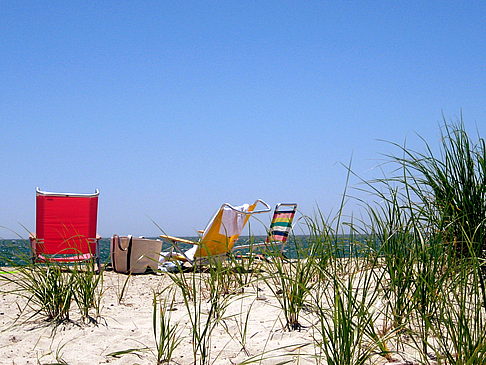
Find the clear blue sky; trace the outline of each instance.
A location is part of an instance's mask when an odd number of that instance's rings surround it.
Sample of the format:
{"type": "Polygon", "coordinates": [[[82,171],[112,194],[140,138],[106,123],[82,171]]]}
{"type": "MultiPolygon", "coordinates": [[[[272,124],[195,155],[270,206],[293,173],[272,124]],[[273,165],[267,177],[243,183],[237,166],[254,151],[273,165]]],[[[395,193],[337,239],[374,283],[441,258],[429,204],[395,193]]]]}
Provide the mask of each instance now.
{"type": "MultiPolygon", "coordinates": [[[[317,205],[326,213],[337,209],[347,173],[341,164],[353,159],[353,170],[364,176],[373,176],[382,154],[392,150],[379,139],[419,146],[415,132],[425,137],[433,146],[438,140],[442,112],[448,120],[456,121],[462,110],[468,130],[486,132],[486,1],[99,1],[0,1],[0,207],[0,225],[26,235],[19,223],[35,230],[35,186],[47,191],[90,192],[100,188],[99,233],[106,237],[114,233],[154,235],[159,232],[150,219],[157,221],[168,234],[189,235],[202,228],[222,201],[237,204],[261,198],[272,204],[283,201],[297,202],[304,213],[311,214],[317,205]]],[[[0,229],[0,237],[12,237],[10,232],[0,229]]]]}

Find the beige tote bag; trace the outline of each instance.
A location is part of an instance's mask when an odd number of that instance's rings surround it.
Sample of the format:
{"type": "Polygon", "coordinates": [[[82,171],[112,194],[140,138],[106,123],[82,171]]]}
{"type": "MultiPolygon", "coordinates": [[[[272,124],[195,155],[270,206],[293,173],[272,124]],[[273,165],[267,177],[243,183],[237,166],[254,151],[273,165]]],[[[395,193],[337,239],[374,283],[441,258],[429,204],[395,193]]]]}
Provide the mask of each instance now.
{"type": "Polygon", "coordinates": [[[155,272],[157,271],[160,252],[162,248],[162,241],[158,240],[142,238],[137,238],[130,235],[128,236],[119,236],[115,234],[112,236],[110,249],[111,255],[111,263],[114,271],[118,273],[133,274],[141,274],[146,272],[149,267],[155,272]]]}

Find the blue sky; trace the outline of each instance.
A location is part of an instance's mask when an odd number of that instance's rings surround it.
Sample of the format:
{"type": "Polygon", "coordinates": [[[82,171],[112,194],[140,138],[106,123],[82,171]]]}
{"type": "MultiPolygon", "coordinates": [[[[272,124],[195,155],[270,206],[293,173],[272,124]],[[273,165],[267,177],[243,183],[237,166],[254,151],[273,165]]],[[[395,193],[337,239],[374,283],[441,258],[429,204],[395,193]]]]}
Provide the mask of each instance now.
{"type": "MultiPolygon", "coordinates": [[[[156,221],[168,234],[189,235],[202,228],[222,201],[237,204],[262,198],[272,205],[282,201],[298,202],[302,213],[311,214],[318,205],[325,214],[337,210],[346,177],[345,165],[352,159],[352,169],[364,178],[379,175],[380,155],[394,150],[380,139],[421,147],[416,132],[434,145],[438,142],[442,113],[448,121],[456,121],[462,111],[467,128],[484,136],[486,120],[486,2],[474,1],[463,2],[449,1],[262,1],[100,1],[0,1],[0,164],[1,176],[0,224],[26,236],[20,224],[35,230],[35,186],[48,191],[90,192],[100,188],[99,231],[105,238],[114,233],[155,236],[159,232],[151,220],[156,221]]],[[[12,237],[10,232],[0,229],[0,237],[12,237]]]]}

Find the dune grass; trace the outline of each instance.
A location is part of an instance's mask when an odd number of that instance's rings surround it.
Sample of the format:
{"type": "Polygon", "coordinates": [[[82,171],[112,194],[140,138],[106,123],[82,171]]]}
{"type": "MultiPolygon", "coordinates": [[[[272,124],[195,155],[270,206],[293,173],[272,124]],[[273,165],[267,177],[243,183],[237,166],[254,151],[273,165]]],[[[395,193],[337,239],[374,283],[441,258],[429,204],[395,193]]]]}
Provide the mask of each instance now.
{"type": "Polygon", "coordinates": [[[174,295],[170,290],[167,292],[163,292],[158,294],[154,293],[153,298],[153,312],[152,325],[154,336],[156,352],[154,351],[157,365],[171,362],[174,352],[181,342],[182,340],[177,323],[173,323],[171,317],[172,303],[174,299],[174,295]]]}
{"type": "Polygon", "coordinates": [[[302,247],[296,243],[296,250],[298,258],[289,260],[278,249],[272,250],[273,254],[269,260],[265,263],[264,268],[266,274],[262,275],[262,278],[278,300],[285,316],[285,328],[290,331],[295,330],[300,330],[303,326],[299,318],[301,312],[307,305],[308,301],[307,299],[315,283],[314,278],[316,268],[312,251],[302,247]]]}
{"type": "Polygon", "coordinates": [[[96,263],[92,260],[82,264],[76,264],[71,272],[74,278],[73,297],[81,313],[83,320],[89,322],[96,323],[100,317],[101,313],[101,299],[103,295],[103,275],[102,270],[95,268],[96,263]],[[90,315],[91,310],[95,311],[94,316],[90,315]]]}
{"type": "Polygon", "coordinates": [[[213,359],[213,351],[211,339],[213,331],[223,320],[225,311],[229,303],[228,273],[225,266],[220,263],[218,259],[213,261],[210,257],[210,264],[211,268],[205,276],[200,274],[198,266],[194,266],[192,271],[188,273],[183,273],[182,268],[180,273],[169,274],[174,284],[179,288],[182,295],[184,304],[191,329],[193,358],[194,364],[198,364],[202,365],[211,363],[213,359]]]}
{"type": "Polygon", "coordinates": [[[0,280],[11,283],[13,288],[9,292],[25,299],[25,305],[21,310],[30,316],[41,315],[44,319],[55,324],[59,324],[69,320],[73,302],[76,303],[83,320],[89,322],[96,323],[100,316],[101,308],[101,300],[103,289],[103,275],[95,269],[95,263],[91,261],[83,264],[68,265],[52,262],[47,262],[40,264],[16,265],[14,270],[8,273],[0,274],[0,280]],[[94,310],[94,315],[90,315],[91,310],[94,310]]]}
{"type": "Polygon", "coordinates": [[[402,156],[389,156],[390,160],[398,166],[401,175],[388,179],[395,181],[415,195],[418,201],[415,207],[419,209],[427,223],[433,225],[443,242],[454,246],[458,254],[469,255],[471,252],[480,257],[486,248],[486,149],[485,140],[479,137],[475,143],[467,132],[462,121],[455,124],[443,123],[440,148],[437,156],[427,141],[423,140],[426,152],[420,152],[395,144],[401,150],[402,156]]]}

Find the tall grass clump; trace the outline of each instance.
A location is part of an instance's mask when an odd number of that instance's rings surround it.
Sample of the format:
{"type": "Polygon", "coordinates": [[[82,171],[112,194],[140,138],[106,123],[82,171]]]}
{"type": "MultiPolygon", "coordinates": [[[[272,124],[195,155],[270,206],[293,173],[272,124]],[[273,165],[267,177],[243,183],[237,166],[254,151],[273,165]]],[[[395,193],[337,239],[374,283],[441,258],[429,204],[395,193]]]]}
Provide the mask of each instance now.
{"type": "Polygon", "coordinates": [[[209,257],[209,261],[208,265],[211,269],[207,273],[199,273],[199,268],[196,264],[191,272],[183,273],[182,270],[178,273],[169,274],[172,280],[180,290],[187,312],[191,330],[192,340],[192,347],[194,364],[204,365],[209,363],[213,360],[212,356],[211,336],[214,330],[224,319],[224,314],[230,302],[230,296],[228,290],[228,274],[225,267],[217,258],[209,257]]]}
{"type": "Polygon", "coordinates": [[[386,303],[385,308],[387,312],[387,318],[391,318],[392,323],[388,324],[395,328],[399,328],[404,326],[412,310],[411,297],[414,290],[414,277],[413,273],[414,269],[414,256],[412,248],[414,236],[413,235],[409,217],[405,215],[403,210],[397,200],[396,190],[391,189],[389,198],[383,200],[377,208],[369,207],[370,221],[370,230],[371,236],[378,244],[378,255],[382,258],[383,268],[387,275],[380,283],[386,303]]]}
{"type": "Polygon", "coordinates": [[[308,243],[308,253],[312,254],[315,261],[314,263],[320,270],[316,271],[317,274],[323,273],[331,262],[332,258],[341,257],[342,249],[337,236],[326,218],[325,218],[320,210],[318,210],[317,215],[313,218],[306,216],[303,217],[305,227],[307,230],[306,234],[308,243]]]}
{"type": "Polygon", "coordinates": [[[95,269],[96,264],[94,260],[90,260],[83,264],[76,264],[72,270],[72,274],[74,282],[73,291],[74,289],[74,299],[81,313],[83,320],[92,323],[97,323],[101,312],[101,300],[103,293],[103,269],[95,269]],[[94,317],[90,315],[90,309],[95,309],[94,317]]]}
{"type": "Polygon", "coordinates": [[[33,311],[33,316],[40,314],[48,321],[57,324],[70,320],[70,315],[73,301],[75,302],[80,312],[82,319],[86,322],[97,323],[101,312],[101,300],[103,293],[103,275],[96,270],[94,260],[85,263],[72,266],[54,262],[20,265],[13,266],[14,270],[0,274],[1,281],[12,284],[9,292],[25,299],[25,305],[21,309],[23,313],[28,309],[33,311]],[[93,308],[94,315],[89,314],[93,308]]]}
{"type": "Polygon", "coordinates": [[[47,263],[44,265],[38,265],[18,266],[14,272],[9,274],[2,274],[2,279],[13,284],[15,288],[11,292],[26,299],[26,304],[24,309],[29,308],[34,311],[34,315],[39,314],[43,315],[48,322],[60,323],[69,320],[70,310],[74,292],[75,280],[74,276],[67,274],[64,266],[57,264],[47,263]]]}
{"type": "Polygon", "coordinates": [[[346,217],[344,213],[344,198],[336,216],[326,219],[319,209],[314,218],[304,217],[309,231],[310,253],[314,258],[314,285],[309,299],[317,319],[313,325],[314,341],[317,348],[316,362],[337,365],[370,363],[372,357],[378,354],[388,359],[392,359],[388,342],[396,331],[385,332],[381,330],[383,311],[380,300],[383,293],[380,283],[384,280],[387,271],[381,270],[381,258],[376,252],[376,246],[371,238],[360,228],[355,225],[353,217],[346,217]]]}
{"type": "Polygon", "coordinates": [[[266,275],[263,275],[262,278],[278,300],[281,307],[285,318],[284,328],[288,330],[300,330],[303,326],[299,318],[301,312],[308,304],[308,297],[315,283],[315,274],[316,270],[315,259],[315,255],[313,251],[314,246],[301,246],[294,240],[293,240],[296,245],[296,259],[287,259],[280,250],[276,249],[272,250],[273,255],[265,264],[266,275]]]}
{"type": "Polygon", "coordinates": [[[430,227],[427,220],[423,220],[410,198],[406,187],[401,189],[396,186],[392,186],[388,180],[380,180],[381,190],[373,186],[375,195],[379,198],[379,203],[367,206],[370,237],[377,243],[381,266],[386,275],[378,282],[383,292],[387,326],[405,332],[409,330],[415,313],[419,314],[424,350],[426,351],[427,343],[426,339],[429,333],[430,325],[430,318],[434,313],[438,293],[446,277],[444,273],[449,269],[449,257],[444,249],[448,248],[443,245],[430,234],[430,227]]]}
{"type": "Polygon", "coordinates": [[[401,156],[389,155],[390,161],[396,168],[395,175],[365,183],[377,201],[365,204],[368,212],[367,231],[372,239],[376,241],[381,265],[386,274],[381,283],[386,308],[385,321],[391,321],[392,328],[409,336],[426,363],[435,357],[447,363],[477,363],[459,360],[472,357],[457,355],[461,353],[472,353],[465,347],[478,349],[477,344],[484,339],[476,329],[482,326],[484,315],[482,305],[485,301],[485,295],[483,262],[485,245],[486,184],[486,160],[485,143],[481,137],[475,144],[467,134],[462,123],[454,125],[444,124],[441,137],[440,152],[436,155],[424,139],[425,152],[416,152],[398,144],[401,156]],[[465,305],[463,293],[468,293],[469,302],[465,305]],[[471,305],[472,297],[477,306],[471,305]]]}
{"type": "MultiPolygon", "coordinates": [[[[240,271],[237,261],[232,259],[226,260],[216,259],[210,258],[210,263],[206,269],[205,273],[202,277],[204,285],[204,291],[209,297],[209,301],[219,305],[225,303],[221,308],[222,310],[227,303],[215,297],[226,296],[241,293],[244,285],[250,282],[242,275],[243,271],[240,271]]],[[[218,311],[216,312],[224,312],[224,310],[218,311]]]]}
{"type": "Polygon", "coordinates": [[[444,295],[439,302],[437,313],[432,319],[434,339],[433,346],[436,358],[441,362],[449,364],[486,364],[486,311],[482,301],[482,294],[480,288],[478,265],[477,258],[472,258],[457,266],[455,271],[451,272],[450,283],[444,291],[444,295]]]}
{"type": "Polygon", "coordinates": [[[154,292],[153,299],[153,316],[152,320],[153,324],[153,331],[156,348],[155,356],[156,354],[157,365],[166,363],[167,365],[172,361],[173,353],[182,341],[182,338],[177,324],[172,323],[171,312],[172,301],[174,300],[174,295],[170,293],[164,296],[164,299],[160,299],[158,295],[154,292]]]}
{"type": "Polygon", "coordinates": [[[331,270],[336,266],[330,266],[330,271],[321,273],[321,277],[328,277],[327,285],[321,282],[313,297],[318,316],[318,320],[315,330],[318,335],[315,340],[320,352],[316,355],[320,363],[324,359],[327,364],[336,365],[352,365],[369,363],[370,359],[377,354],[391,360],[391,351],[387,344],[390,334],[382,334],[378,328],[378,324],[381,313],[377,308],[379,295],[377,281],[381,279],[373,270],[366,270],[353,272],[342,277],[331,270]]]}
{"type": "Polygon", "coordinates": [[[473,141],[467,133],[462,121],[453,125],[445,122],[442,129],[440,151],[438,155],[433,152],[429,144],[424,140],[425,152],[418,152],[396,144],[402,152],[402,156],[390,156],[392,161],[398,164],[404,172],[404,176],[396,180],[405,185],[415,195],[428,222],[433,223],[436,233],[440,234],[445,243],[452,245],[458,254],[467,256],[471,253],[470,245],[475,256],[481,257],[486,249],[486,150],[485,140],[479,137],[477,141],[473,141]]]}

